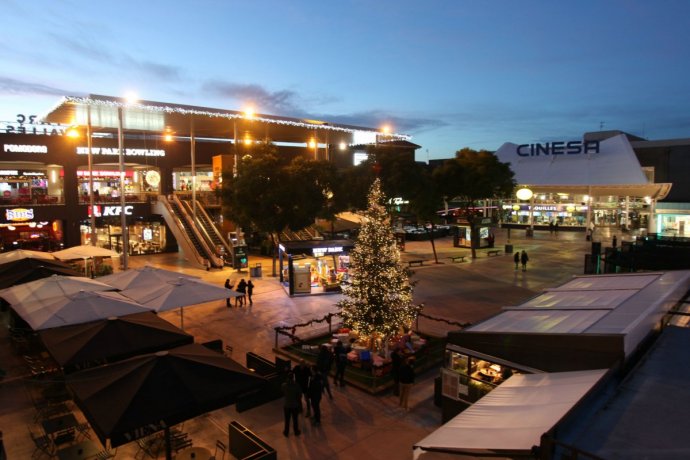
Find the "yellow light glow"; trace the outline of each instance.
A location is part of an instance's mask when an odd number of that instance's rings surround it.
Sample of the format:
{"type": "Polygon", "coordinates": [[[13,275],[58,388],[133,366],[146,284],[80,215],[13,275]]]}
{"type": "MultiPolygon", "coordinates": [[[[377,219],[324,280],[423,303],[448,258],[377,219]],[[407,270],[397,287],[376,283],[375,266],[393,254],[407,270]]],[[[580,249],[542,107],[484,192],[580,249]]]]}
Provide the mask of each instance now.
{"type": "Polygon", "coordinates": [[[533,193],[530,189],[525,187],[518,190],[516,193],[517,198],[521,200],[528,200],[532,198],[533,194],[533,193]]]}
{"type": "Polygon", "coordinates": [[[81,135],[78,127],[74,126],[72,126],[66,130],[66,136],[74,139],[79,138],[81,135]]]}
{"type": "Polygon", "coordinates": [[[168,142],[172,142],[173,141],[173,137],[172,134],[168,133],[167,132],[164,136],[164,141],[168,142]]]}
{"type": "Polygon", "coordinates": [[[244,140],[245,145],[249,145],[248,146],[252,144],[252,139],[248,137],[247,136],[244,140]]]}
{"type": "Polygon", "coordinates": [[[250,119],[254,118],[255,114],[254,108],[252,107],[247,107],[244,111],[244,117],[250,119]]]}
{"type": "Polygon", "coordinates": [[[381,130],[385,134],[389,134],[391,130],[390,126],[386,125],[384,125],[381,130]]]}
{"type": "Polygon", "coordinates": [[[347,146],[348,145],[344,142],[341,142],[339,145],[339,149],[342,151],[346,150],[347,146]]]}
{"type": "Polygon", "coordinates": [[[315,149],[317,145],[315,141],[316,140],[310,139],[308,143],[308,147],[312,149],[315,149]]]}
{"type": "Polygon", "coordinates": [[[138,101],[138,95],[133,91],[127,91],[125,94],[124,98],[126,102],[126,104],[131,105],[136,104],[138,101]]]}

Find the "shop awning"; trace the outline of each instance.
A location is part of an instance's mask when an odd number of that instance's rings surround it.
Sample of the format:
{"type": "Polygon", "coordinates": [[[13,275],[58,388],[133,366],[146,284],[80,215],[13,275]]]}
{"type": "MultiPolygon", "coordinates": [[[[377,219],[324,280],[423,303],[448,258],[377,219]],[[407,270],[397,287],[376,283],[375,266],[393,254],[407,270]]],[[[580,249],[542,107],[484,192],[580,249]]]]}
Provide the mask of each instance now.
{"type": "Polygon", "coordinates": [[[501,456],[524,455],[530,452],[533,446],[539,446],[541,435],[549,430],[562,419],[602,378],[608,370],[590,370],[573,372],[514,375],[472,406],[414,445],[416,459],[425,460],[434,458],[434,452],[444,452],[469,455],[501,456]]]}

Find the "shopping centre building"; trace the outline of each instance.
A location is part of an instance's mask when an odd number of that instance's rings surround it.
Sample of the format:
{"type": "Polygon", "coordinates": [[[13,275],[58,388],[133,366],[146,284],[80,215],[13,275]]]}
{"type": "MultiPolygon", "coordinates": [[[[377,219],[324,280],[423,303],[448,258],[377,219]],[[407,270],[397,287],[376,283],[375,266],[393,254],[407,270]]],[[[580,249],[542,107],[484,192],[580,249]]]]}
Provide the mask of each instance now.
{"type": "Polygon", "coordinates": [[[171,227],[172,220],[165,218],[166,210],[176,207],[172,200],[193,200],[216,225],[222,221],[219,198],[216,192],[222,181],[222,173],[235,171],[238,158],[251,153],[253,146],[262,141],[274,142],[280,155],[300,156],[330,161],[341,167],[351,165],[366,153],[366,145],[387,142],[409,145],[411,155],[417,146],[408,142],[408,136],[388,133],[376,129],[325,122],[147,101],[129,103],[123,99],[93,95],[86,97],[65,97],[42,119],[20,115],[15,122],[0,123],[0,237],[4,250],[22,247],[43,250],[51,250],[90,242],[94,223],[96,244],[122,252],[128,246],[128,254],[153,253],[176,249],[186,237],[171,227]],[[168,208],[161,205],[161,199],[170,201],[168,208]],[[123,238],[123,221],[128,229],[123,238]]]}

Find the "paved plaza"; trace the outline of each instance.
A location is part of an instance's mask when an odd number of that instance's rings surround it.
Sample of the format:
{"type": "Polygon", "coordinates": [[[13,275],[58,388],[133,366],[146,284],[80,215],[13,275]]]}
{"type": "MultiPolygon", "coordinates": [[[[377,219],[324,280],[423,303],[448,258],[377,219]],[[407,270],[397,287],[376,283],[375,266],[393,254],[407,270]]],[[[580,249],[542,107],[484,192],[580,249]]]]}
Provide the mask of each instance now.
{"type": "MultiPolygon", "coordinates": [[[[196,446],[206,447],[213,452],[216,439],[227,441],[227,424],[236,419],[274,447],[280,459],[408,459],[412,457],[412,445],[440,426],[442,413],[433,403],[433,381],[439,374],[436,368],[419,376],[410,396],[410,412],[398,408],[397,398],[388,393],[375,397],[351,387],[332,387],[334,398],[322,400],[322,425],[315,426],[301,416],[302,436],[283,437],[282,401],[278,400],[239,414],[233,406],[212,412],[183,424],[196,446]]],[[[433,264],[431,244],[427,241],[408,242],[402,260],[426,259],[424,266],[415,268],[415,302],[425,304],[424,312],[432,316],[460,322],[476,322],[499,312],[502,306],[518,304],[546,288],[558,285],[583,272],[584,256],[591,248],[583,233],[536,231],[533,238],[525,238],[525,231],[512,230],[510,242],[516,251],[525,249],[530,257],[527,272],[515,271],[511,253],[488,257],[485,250],[479,250],[477,259],[471,260],[468,249],[452,247],[452,239],[447,237],[435,242],[440,264],[433,264]],[[452,263],[448,255],[469,254],[466,263],[452,263]]],[[[233,358],[244,364],[246,352],[252,351],[272,360],[276,326],[303,323],[335,311],[340,295],[317,295],[291,298],[272,274],[271,259],[251,257],[250,266],[258,262],[262,264],[262,277],[253,279],[255,286],[253,307],[226,308],[225,302],[214,302],[186,308],[184,312],[184,329],[199,342],[221,339],[233,348],[233,358]]],[[[0,383],[0,423],[9,459],[29,459],[34,449],[26,427],[33,423],[35,412],[26,390],[27,371],[20,358],[12,353],[7,334],[7,328],[3,326],[0,338],[0,366],[9,373],[0,383]]],[[[130,267],[149,265],[196,275],[221,287],[227,277],[236,281],[250,274],[227,269],[207,271],[189,268],[179,254],[130,257],[130,267]]],[[[424,332],[443,334],[450,327],[422,319],[419,327],[424,332]]],[[[136,442],[118,448],[117,458],[133,458],[137,451],[136,442]]],[[[170,311],[159,315],[179,327],[181,321],[179,311],[170,311]]],[[[503,249],[508,237],[506,229],[496,230],[496,248],[503,249]]],[[[607,247],[610,235],[606,234],[602,245],[607,247]]],[[[1,318],[6,322],[7,312],[1,318]]]]}

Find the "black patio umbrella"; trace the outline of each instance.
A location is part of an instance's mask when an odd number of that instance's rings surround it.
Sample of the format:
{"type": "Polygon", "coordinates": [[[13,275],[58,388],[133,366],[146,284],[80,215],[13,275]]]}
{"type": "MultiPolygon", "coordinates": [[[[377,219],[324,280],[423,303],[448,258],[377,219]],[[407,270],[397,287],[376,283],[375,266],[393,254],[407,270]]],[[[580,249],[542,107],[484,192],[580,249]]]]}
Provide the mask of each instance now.
{"type": "Polygon", "coordinates": [[[20,284],[48,277],[52,275],[75,276],[83,276],[83,274],[72,269],[69,265],[57,260],[53,260],[32,258],[24,258],[0,265],[0,289],[8,288],[20,284]]]}
{"type": "Polygon", "coordinates": [[[119,446],[158,431],[165,430],[166,446],[166,458],[171,459],[170,427],[187,420],[234,403],[242,395],[260,391],[266,380],[232,360],[199,344],[190,344],[170,350],[135,357],[103,366],[76,372],[67,376],[67,383],[74,395],[75,400],[104,446],[109,438],[111,446],[119,446]]]}
{"type": "Polygon", "coordinates": [[[48,351],[65,372],[69,373],[80,367],[90,367],[94,365],[117,361],[141,354],[151,353],[193,343],[195,338],[159,317],[153,312],[143,312],[80,324],[42,330],[39,334],[48,351]]]}

